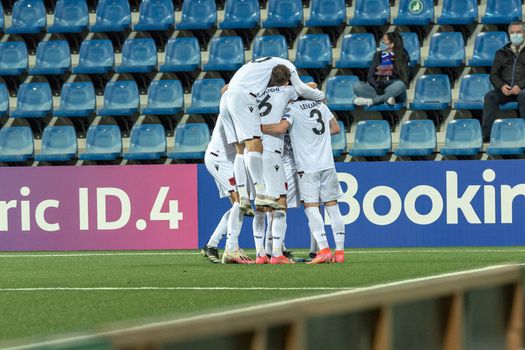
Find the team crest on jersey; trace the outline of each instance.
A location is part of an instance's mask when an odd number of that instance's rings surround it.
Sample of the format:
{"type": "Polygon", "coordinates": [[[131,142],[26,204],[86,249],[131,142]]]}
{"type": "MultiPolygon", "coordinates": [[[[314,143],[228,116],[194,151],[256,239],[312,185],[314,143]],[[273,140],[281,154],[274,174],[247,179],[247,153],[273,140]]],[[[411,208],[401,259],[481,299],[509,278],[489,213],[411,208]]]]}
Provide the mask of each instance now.
{"type": "Polygon", "coordinates": [[[254,108],[253,106],[249,106],[248,109],[249,107],[250,112],[253,112],[254,108]]]}

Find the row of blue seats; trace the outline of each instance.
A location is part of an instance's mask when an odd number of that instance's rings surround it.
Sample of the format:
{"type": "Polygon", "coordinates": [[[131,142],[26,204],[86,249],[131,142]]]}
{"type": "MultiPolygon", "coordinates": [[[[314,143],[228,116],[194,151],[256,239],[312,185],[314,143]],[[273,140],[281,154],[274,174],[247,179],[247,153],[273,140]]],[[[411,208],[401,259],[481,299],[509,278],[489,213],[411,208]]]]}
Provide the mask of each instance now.
{"type": "MultiPolygon", "coordinates": [[[[10,34],[33,33],[44,31],[55,33],[75,33],[88,29],[93,32],[119,32],[131,28],[131,12],[128,0],[100,0],[97,7],[95,24],[89,27],[89,19],[88,8],[85,0],[58,0],[55,10],[53,25],[47,28],[46,11],[43,0],[17,0],[14,6],[11,26],[5,28],[5,32],[10,34]]],[[[214,0],[185,0],[182,7],[181,22],[175,25],[175,15],[172,0],[142,0],[139,12],[139,22],[132,27],[136,30],[166,30],[174,27],[180,30],[207,30],[217,25],[217,8],[214,0]]],[[[255,0],[226,0],[224,20],[218,26],[223,29],[241,29],[258,27],[260,22],[259,2],[255,0]]],[[[268,19],[261,24],[264,28],[300,27],[303,22],[303,10],[301,0],[268,0],[268,19]]],[[[347,23],[345,0],[310,0],[310,18],[305,22],[305,26],[339,26],[347,23]]],[[[354,13],[348,24],[358,26],[373,26],[384,25],[390,22],[390,7],[389,0],[356,0],[354,13]]],[[[399,14],[392,22],[396,25],[419,25],[426,26],[434,21],[434,7],[433,0],[399,0],[399,14]]],[[[437,20],[437,24],[468,24],[477,22],[478,14],[477,0],[443,0],[443,12],[437,20]]],[[[485,14],[481,19],[482,24],[506,24],[522,18],[522,7],[521,0],[488,0],[485,14]]],[[[4,27],[3,10],[0,25],[4,27]]]]}

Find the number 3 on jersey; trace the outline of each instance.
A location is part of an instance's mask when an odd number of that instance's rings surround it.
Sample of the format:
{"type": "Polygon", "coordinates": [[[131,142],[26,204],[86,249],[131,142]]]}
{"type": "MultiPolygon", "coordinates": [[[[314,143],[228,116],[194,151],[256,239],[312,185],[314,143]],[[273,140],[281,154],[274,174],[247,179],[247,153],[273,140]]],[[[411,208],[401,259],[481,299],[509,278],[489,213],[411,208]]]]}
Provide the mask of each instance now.
{"type": "Polygon", "coordinates": [[[310,113],[310,118],[317,118],[316,120],[319,124],[320,122],[320,129],[318,128],[312,128],[312,130],[316,135],[320,135],[324,134],[326,127],[325,129],[325,124],[322,118],[322,114],[319,110],[315,109],[312,109],[310,113]]]}

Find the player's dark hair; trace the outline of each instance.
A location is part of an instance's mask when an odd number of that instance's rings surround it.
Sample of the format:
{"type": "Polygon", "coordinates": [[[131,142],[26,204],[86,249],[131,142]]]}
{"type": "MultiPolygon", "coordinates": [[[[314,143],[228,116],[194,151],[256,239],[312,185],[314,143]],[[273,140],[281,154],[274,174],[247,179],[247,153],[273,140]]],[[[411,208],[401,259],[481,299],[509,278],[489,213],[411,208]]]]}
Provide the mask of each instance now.
{"type": "Polygon", "coordinates": [[[270,80],[268,86],[284,86],[290,79],[291,75],[290,71],[287,66],[281,64],[276,66],[272,69],[272,72],[270,80]]]}

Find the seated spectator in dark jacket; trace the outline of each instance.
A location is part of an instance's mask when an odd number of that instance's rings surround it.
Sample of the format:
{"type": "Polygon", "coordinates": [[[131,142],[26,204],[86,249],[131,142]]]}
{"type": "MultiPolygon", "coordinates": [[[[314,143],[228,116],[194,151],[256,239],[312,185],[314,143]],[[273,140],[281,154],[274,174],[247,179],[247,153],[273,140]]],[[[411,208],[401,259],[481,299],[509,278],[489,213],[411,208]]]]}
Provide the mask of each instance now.
{"type": "Polygon", "coordinates": [[[385,103],[392,105],[396,103],[396,98],[404,99],[406,95],[406,91],[409,81],[409,66],[410,58],[403,45],[402,37],[397,32],[390,32],[383,35],[380,45],[380,51],[376,52],[373,57],[371,66],[368,71],[367,82],[358,82],[353,85],[353,89],[356,96],[354,104],[360,106],[368,106],[385,103]]]}
{"type": "Polygon", "coordinates": [[[485,95],[482,120],[482,129],[484,142],[490,141],[490,133],[493,122],[498,117],[499,105],[509,102],[518,102],[520,117],[525,118],[525,72],[524,27],[521,22],[512,22],[508,29],[510,40],[511,42],[496,52],[495,57],[490,74],[490,81],[495,89],[490,91],[485,95]]]}

